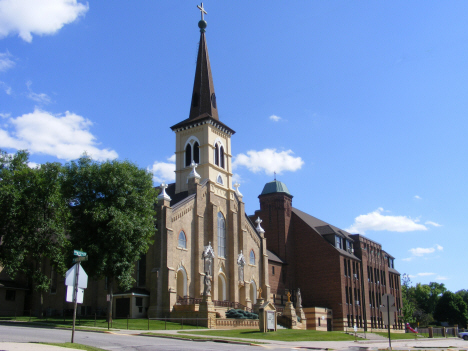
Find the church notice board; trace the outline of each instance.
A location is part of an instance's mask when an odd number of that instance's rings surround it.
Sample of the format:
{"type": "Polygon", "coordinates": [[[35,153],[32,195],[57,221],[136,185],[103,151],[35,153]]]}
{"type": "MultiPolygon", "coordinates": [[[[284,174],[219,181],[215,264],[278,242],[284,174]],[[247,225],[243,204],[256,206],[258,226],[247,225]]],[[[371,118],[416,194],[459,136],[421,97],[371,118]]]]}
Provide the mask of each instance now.
{"type": "Polygon", "coordinates": [[[267,315],[267,329],[270,330],[275,330],[275,311],[266,311],[267,315]]]}

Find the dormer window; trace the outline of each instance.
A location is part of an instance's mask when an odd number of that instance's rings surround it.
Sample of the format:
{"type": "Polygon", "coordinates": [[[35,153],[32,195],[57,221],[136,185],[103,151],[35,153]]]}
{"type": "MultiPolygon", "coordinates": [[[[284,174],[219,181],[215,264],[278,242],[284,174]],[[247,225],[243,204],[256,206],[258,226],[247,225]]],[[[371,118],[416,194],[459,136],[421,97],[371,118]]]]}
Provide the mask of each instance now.
{"type": "Polygon", "coordinates": [[[342,243],[342,238],[340,236],[336,236],[335,239],[336,239],[335,244],[336,248],[342,249],[343,248],[342,243]]]}

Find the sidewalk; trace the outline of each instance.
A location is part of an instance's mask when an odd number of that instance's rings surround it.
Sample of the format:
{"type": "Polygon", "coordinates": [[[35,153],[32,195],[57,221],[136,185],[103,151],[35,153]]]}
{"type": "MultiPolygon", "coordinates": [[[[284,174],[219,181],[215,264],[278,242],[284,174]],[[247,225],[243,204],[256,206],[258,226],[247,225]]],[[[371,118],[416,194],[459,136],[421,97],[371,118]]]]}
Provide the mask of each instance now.
{"type": "MultiPolygon", "coordinates": [[[[247,343],[260,343],[267,348],[271,346],[288,349],[337,350],[354,350],[358,351],[369,350],[386,350],[389,346],[388,339],[382,339],[371,333],[367,333],[368,340],[348,341],[299,341],[295,342],[287,341],[278,341],[251,339],[244,339],[236,337],[218,337],[206,336],[207,339],[217,338],[227,340],[245,341],[247,343]]],[[[420,350],[444,350],[450,348],[453,350],[468,350],[468,341],[458,338],[437,338],[429,339],[426,338],[422,339],[417,339],[391,340],[392,350],[407,350],[411,349],[420,350]]],[[[38,351],[54,350],[55,351],[69,351],[74,349],[31,343],[0,343],[0,350],[11,351],[25,350],[38,351]]],[[[114,334],[138,336],[147,333],[173,335],[177,337],[178,332],[183,330],[112,330],[102,329],[102,332],[114,334]]],[[[197,329],[184,329],[184,336],[190,336],[203,337],[203,335],[195,334],[201,330],[197,329]],[[194,331],[194,334],[189,333],[194,331]]]]}

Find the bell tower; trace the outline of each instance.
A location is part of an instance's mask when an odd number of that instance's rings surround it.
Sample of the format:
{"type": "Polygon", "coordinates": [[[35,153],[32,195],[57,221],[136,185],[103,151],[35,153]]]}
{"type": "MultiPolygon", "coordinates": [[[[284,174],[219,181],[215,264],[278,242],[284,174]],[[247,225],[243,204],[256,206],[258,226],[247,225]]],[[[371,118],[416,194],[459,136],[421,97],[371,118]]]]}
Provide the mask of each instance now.
{"type": "Polygon", "coordinates": [[[205,11],[202,4],[198,7],[201,12],[201,20],[197,23],[200,30],[200,39],[193,90],[189,114],[189,118],[182,121],[171,127],[176,134],[176,194],[188,190],[188,177],[192,169],[189,165],[193,162],[199,165],[196,171],[201,177],[202,182],[206,179],[227,190],[232,189],[231,142],[231,137],[235,132],[219,120],[218,109],[212,76],[205,34],[207,23],[204,19],[205,11]]]}

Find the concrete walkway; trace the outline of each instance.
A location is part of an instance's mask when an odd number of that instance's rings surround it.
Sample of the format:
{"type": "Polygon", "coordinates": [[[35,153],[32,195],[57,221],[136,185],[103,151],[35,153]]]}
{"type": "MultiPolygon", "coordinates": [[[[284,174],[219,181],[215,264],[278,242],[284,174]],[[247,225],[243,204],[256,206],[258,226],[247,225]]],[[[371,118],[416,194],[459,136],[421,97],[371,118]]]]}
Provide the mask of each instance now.
{"type": "MultiPolygon", "coordinates": [[[[287,341],[256,340],[254,339],[242,339],[245,343],[259,342],[264,344],[258,345],[266,349],[277,348],[290,350],[294,349],[331,350],[352,350],[356,351],[371,350],[386,350],[389,346],[388,340],[378,335],[370,333],[366,333],[367,340],[358,339],[358,341],[287,341]]],[[[468,350],[468,341],[458,338],[439,338],[429,339],[426,338],[414,340],[415,339],[391,340],[393,350],[444,350],[450,348],[453,350],[468,350]]],[[[20,350],[43,351],[48,350],[65,351],[74,350],[67,348],[60,348],[53,346],[30,343],[0,343],[0,350],[16,351],[20,350]]],[[[179,330],[112,330],[102,329],[103,332],[114,334],[138,336],[145,333],[166,334],[177,336],[179,330]]],[[[199,337],[202,335],[196,334],[201,329],[184,329],[184,335],[191,335],[199,337]]],[[[207,336],[207,338],[221,338],[226,340],[233,339],[240,340],[242,338],[220,337],[207,336]]]]}

